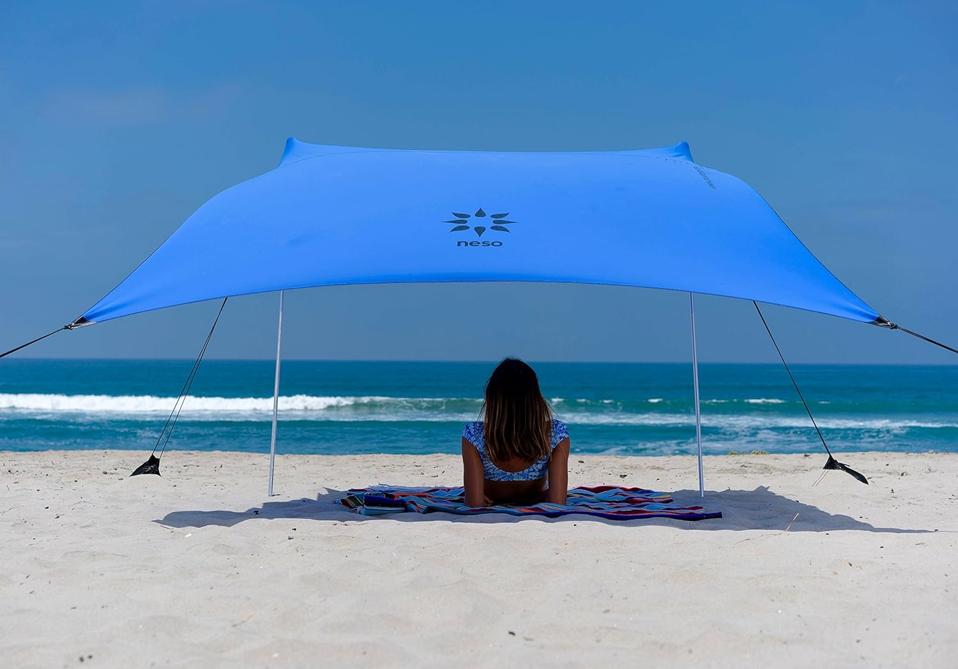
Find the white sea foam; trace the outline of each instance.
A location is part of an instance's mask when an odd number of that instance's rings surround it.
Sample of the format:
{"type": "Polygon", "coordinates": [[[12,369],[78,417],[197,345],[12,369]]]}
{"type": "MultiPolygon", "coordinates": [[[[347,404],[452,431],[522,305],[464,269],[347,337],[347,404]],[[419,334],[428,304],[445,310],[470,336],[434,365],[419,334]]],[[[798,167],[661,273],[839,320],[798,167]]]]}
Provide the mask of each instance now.
{"type": "MultiPolygon", "coordinates": [[[[665,427],[684,427],[694,425],[694,416],[687,414],[661,413],[634,413],[576,414],[570,413],[559,416],[566,422],[572,424],[654,426],[665,427]]],[[[805,416],[771,416],[740,414],[703,416],[703,427],[720,429],[724,431],[745,433],[763,429],[811,429],[811,424],[805,416]]],[[[816,419],[820,427],[839,430],[896,431],[913,428],[935,429],[958,428],[958,420],[938,421],[907,419],[829,417],[816,419]]]]}
{"type": "MultiPolygon", "coordinates": [[[[457,397],[437,398],[371,396],[327,396],[293,395],[281,397],[279,407],[284,419],[314,421],[380,421],[463,422],[476,419],[482,399],[457,397]]],[[[175,398],[149,395],[110,396],[106,395],[0,394],[0,419],[23,417],[51,420],[63,419],[107,420],[163,417],[173,409],[175,398]]],[[[558,416],[572,425],[676,427],[688,427],[695,421],[691,413],[645,411],[631,412],[613,409],[603,400],[601,404],[567,403],[568,410],[557,407],[558,416]]],[[[247,421],[268,420],[272,410],[272,397],[245,397],[237,398],[193,396],[186,398],[181,417],[186,420],[247,421]]],[[[732,414],[706,414],[702,417],[705,428],[736,434],[746,434],[765,429],[809,429],[808,419],[802,415],[732,414]]],[[[817,422],[826,429],[892,432],[913,428],[937,429],[958,427],[958,418],[947,416],[937,420],[906,418],[821,416],[817,422]]],[[[562,404],[562,398],[554,398],[555,404],[562,404]]]]}
{"type": "Polygon", "coordinates": [[[781,399],[773,398],[751,398],[743,400],[745,403],[752,404],[782,404],[786,402],[781,399]]]}
{"type": "MultiPolygon", "coordinates": [[[[481,403],[477,398],[417,398],[374,396],[327,396],[294,395],[280,397],[279,411],[303,419],[332,420],[427,420],[431,414],[435,420],[449,420],[449,414],[474,417],[481,403]]],[[[26,414],[54,418],[62,414],[131,417],[167,414],[174,408],[176,398],[150,395],[125,395],[0,394],[0,414],[26,414]]],[[[272,413],[272,397],[245,397],[235,398],[200,396],[187,396],[181,414],[184,418],[226,420],[256,419],[272,413]]]]}
{"type": "MultiPolygon", "coordinates": [[[[176,398],[150,395],[126,395],[122,396],[104,395],[20,394],[0,394],[0,409],[55,412],[125,413],[169,412],[176,398]]],[[[249,397],[237,398],[188,396],[186,400],[187,410],[194,411],[229,412],[241,411],[245,412],[272,411],[272,397],[259,398],[249,397]]],[[[322,410],[332,407],[378,402],[398,398],[372,397],[321,397],[302,395],[280,397],[280,407],[285,410],[322,410]]]]}

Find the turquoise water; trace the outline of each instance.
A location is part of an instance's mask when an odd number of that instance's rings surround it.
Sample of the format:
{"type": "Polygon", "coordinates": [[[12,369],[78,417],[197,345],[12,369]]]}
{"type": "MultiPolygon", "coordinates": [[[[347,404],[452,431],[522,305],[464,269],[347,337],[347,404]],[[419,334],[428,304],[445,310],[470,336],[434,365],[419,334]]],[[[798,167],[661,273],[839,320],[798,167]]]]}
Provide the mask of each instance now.
{"type": "MultiPolygon", "coordinates": [[[[286,453],[415,453],[458,452],[462,423],[478,416],[483,385],[492,363],[357,362],[291,361],[284,363],[279,450],[286,453]]],[[[0,450],[103,449],[151,450],[192,361],[65,361],[9,359],[0,362],[0,450]]],[[[795,365],[794,370],[827,438],[836,450],[958,451],[958,366],[841,366],[795,365]]],[[[691,370],[688,364],[596,364],[536,363],[543,390],[558,416],[569,423],[576,452],[646,454],[691,453],[694,448],[691,370]]],[[[782,367],[774,365],[705,365],[701,369],[705,448],[710,453],[759,449],[774,452],[818,452],[821,448],[782,367]]],[[[205,361],[169,445],[170,449],[268,451],[273,373],[272,361],[205,361]]]]}

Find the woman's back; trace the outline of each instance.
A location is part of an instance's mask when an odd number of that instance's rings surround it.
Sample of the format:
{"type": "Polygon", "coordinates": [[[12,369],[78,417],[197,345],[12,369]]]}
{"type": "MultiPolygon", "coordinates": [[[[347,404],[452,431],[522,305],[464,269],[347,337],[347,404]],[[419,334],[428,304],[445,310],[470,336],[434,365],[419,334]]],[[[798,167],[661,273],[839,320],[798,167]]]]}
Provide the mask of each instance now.
{"type": "Polygon", "coordinates": [[[542,456],[530,463],[520,458],[510,458],[511,462],[502,462],[497,464],[492,458],[485,446],[484,433],[484,421],[467,422],[462,437],[476,449],[482,462],[485,481],[531,481],[545,478],[551,453],[561,441],[569,437],[566,424],[559,419],[552,419],[550,437],[550,454],[542,456]],[[514,468],[518,464],[522,469],[514,468]]]}
{"type": "Polygon", "coordinates": [[[505,359],[493,372],[487,384],[482,412],[484,420],[467,423],[461,439],[466,503],[471,506],[481,506],[493,503],[534,503],[544,501],[565,504],[570,441],[566,425],[552,416],[551,409],[542,395],[535,372],[527,364],[515,359],[505,359]]]}

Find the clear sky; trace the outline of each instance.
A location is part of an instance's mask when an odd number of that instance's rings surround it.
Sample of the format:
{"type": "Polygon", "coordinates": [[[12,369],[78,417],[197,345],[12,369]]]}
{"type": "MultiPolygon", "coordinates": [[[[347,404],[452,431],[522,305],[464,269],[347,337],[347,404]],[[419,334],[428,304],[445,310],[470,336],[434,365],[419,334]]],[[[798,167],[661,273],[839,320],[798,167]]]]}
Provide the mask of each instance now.
{"type": "MultiPolygon", "coordinates": [[[[58,3],[3,2],[0,12],[0,350],[67,322],[92,305],[212,194],[275,166],[287,135],[318,143],[409,148],[528,150],[622,149],[661,146],[687,139],[698,162],[742,177],[766,197],[814,253],[847,284],[886,317],[950,342],[958,341],[958,205],[954,157],[958,144],[958,16],[954,3],[807,2],[799,3],[446,2],[425,3],[134,2],[58,3]]],[[[324,288],[288,294],[286,350],[291,358],[492,360],[511,353],[535,360],[686,360],[689,354],[687,300],[680,294],[625,288],[512,284],[324,288]]],[[[192,357],[216,309],[208,303],[138,316],[60,335],[30,349],[34,357],[192,357]]],[[[790,359],[809,362],[955,362],[955,357],[899,334],[833,318],[769,307],[769,319],[790,359]]],[[[711,361],[773,361],[774,352],[748,302],[702,297],[698,314],[701,356],[711,361]]],[[[274,347],[276,295],[239,298],[227,307],[210,356],[269,358],[274,347]]]]}

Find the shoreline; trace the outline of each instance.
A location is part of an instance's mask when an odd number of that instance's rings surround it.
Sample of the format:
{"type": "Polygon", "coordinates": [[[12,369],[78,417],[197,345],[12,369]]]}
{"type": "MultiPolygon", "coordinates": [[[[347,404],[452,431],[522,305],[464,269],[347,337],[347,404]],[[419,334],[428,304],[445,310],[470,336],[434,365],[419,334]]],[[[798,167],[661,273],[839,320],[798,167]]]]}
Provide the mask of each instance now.
{"type": "MultiPolygon", "coordinates": [[[[277,452],[276,458],[349,458],[353,457],[374,458],[427,458],[437,456],[459,458],[458,443],[455,449],[451,448],[447,451],[436,451],[416,453],[376,452],[361,451],[332,453],[324,452],[277,452]]],[[[143,460],[150,456],[150,451],[141,446],[131,447],[20,450],[0,447],[0,458],[4,455],[83,454],[134,454],[131,461],[139,457],[143,460]]],[[[719,453],[705,451],[704,460],[734,457],[759,457],[782,456],[824,460],[827,456],[823,449],[816,450],[812,447],[808,450],[782,451],[759,449],[738,450],[734,449],[719,453]]],[[[846,458],[881,456],[932,456],[937,455],[958,456],[958,450],[952,451],[935,449],[919,450],[839,450],[832,445],[831,449],[837,459],[844,462],[846,458]]],[[[662,454],[658,453],[623,453],[582,451],[573,451],[571,458],[653,459],[657,458],[696,459],[696,452],[662,454]]],[[[221,449],[199,450],[170,447],[166,448],[166,456],[172,461],[179,453],[187,456],[202,455],[219,455],[269,458],[269,452],[259,444],[256,450],[235,450],[221,449]]]]}
{"type": "MultiPolygon", "coordinates": [[[[460,472],[457,455],[279,455],[276,460],[276,497],[266,498],[266,454],[167,451],[160,476],[128,477],[146,453],[101,451],[0,452],[0,530],[5,538],[0,588],[0,652],[15,666],[76,666],[81,655],[97,666],[302,666],[311,664],[375,666],[583,666],[636,660],[674,666],[950,666],[958,648],[958,572],[953,559],[958,547],[958,454],[857,453],[848,463],[871,478],[867,487],[840,472],[831,472],[816,486],[825,456],[779,455],[705,456],[706,502],[720,505],[724,518],[694,522],[663,519],[614,522],[580,516],[523,519],[495,514],[464,517],[441,514],[368,517],[352,514],[336,502],[341,490],[380,483],[403,485],[457,485],[460,472]]],[[[698,495],[694,456],[596,456],[572,454],[569,486],[607,484],[646,487],[693,499],[698,495]]]]}

